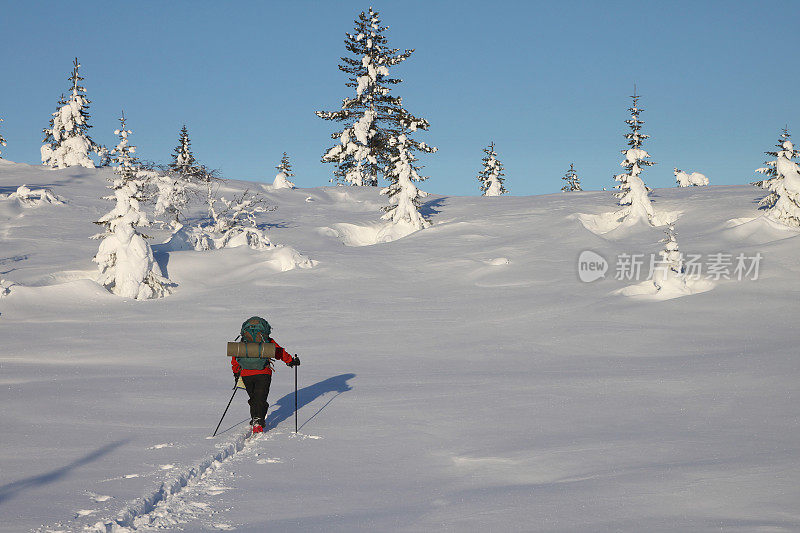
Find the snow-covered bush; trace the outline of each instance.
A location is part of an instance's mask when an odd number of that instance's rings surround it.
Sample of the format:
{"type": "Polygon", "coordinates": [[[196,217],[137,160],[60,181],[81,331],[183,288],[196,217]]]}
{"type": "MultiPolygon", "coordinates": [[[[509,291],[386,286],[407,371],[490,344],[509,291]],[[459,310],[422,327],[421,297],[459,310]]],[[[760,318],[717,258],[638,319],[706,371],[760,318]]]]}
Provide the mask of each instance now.
{"type": "MultiPolygon", "coordinates": [[[[410,49],[398,54],[398,49],[387,48],[384,33],[387,27],[381,26],[379,14],[370,7],[367,13],[361,12],[355,23],[354,33],[348,33],[345,44],[352,57],[343,57],[339,68],[350,76],[347,86],[355,89],[356,97],[344,98],[340,110],[332,112],[316,111],[317,116],[324,119],[344,123],[346,127],[330,136],[337,142],[322,157],[323,161],[337,164],[332,182],[351,185],[378,186],[378,172],[389,173],[395,156],[396,143],[391,142],[403,133],[408,137],[415,129],[426,130],[430,127],[427,121],[413,116],[403,107],[401,98],[390,95],[390,86],[398,84],[403,80],[389,77],[389,68],[406,60],[414,52],[410,49]],[[412,124],[414,129],[408,130],[402,124],[412,124]]],[[[415,149],[415,143],[409,143],[409,149],[415,149]]]]}
{"type": "Polygon", "coordinates": [[[47,188],[37,189],[32,190],[24,184],[18,187],[16,191],[4,197],[9,200],[17,200],[22,207],[35,207],[47,204],[54,204],[58,205],[64,203],[63,199],[54,194],[51,189],[47,188]]]}
{"type": "Polygon", "coordinates": [[[483,150],[486,155],[482,160],[483,166],[482,171],[478,174],[477,178],[480,183],[480,187],[483,196],[498,196],[507,192],[504,186],[503,171],[504,167],[497,157],[494,145],[492,141],[489,146],[483,150]]]}
{"type": "Polygon", "coordinates": [[[578,176],[573,163],[571,163],[570,168],[565,174],[562,178],[566,183],[561,189],[561,191],[568,192],[578,191],[582,191],[582,189],[579,176],[578,176]]]}
{"type": "Polygon", "coordinates": [[[63,168],[73,166],[82,166],[88,168],[95,168],[94,162],[89,156],[90,152],[100,153],[101,148],[91,138],[87,131],[91,127],[88,123],[89,116],[88,109],[90,102],[86,96],[86,89],[80,84],[83,79],[78,72],[80,65],[75,57],[72,75],[68,78],[71,84],[69,99],[64,99],[63,94],[56,112],[52,114],[49,126],[42,131],[45,135],[41,149],[41,156],[42,164],[55,168],[63,168]]]}
{"type": "Polygon", "coordinates": [[[266,200],[259,195],[252,195],[248,190],[233,197],[230,201],[223,197],[213,203],[211,225],[207,228],[218,237],[214,238],[215,248],[233,247],[245,244],[254,249],[262,249],[272,246],[265,232],[258,228],[257,215],[275,209],[275,206],[266,206],[266,200]]]}
{"type": "Polygon", "coordinates": [[[106,197],[116,202],[114,208],[95,223],[105,227],[105,232],[92,237],[102,239],[97,253],[93,260],[98,264],[99,272],[98,281],[115,294],[126,298],[143,299],[163,297],[171,293],[174,284],[157,272],[152,250],[144,235],[138,231],[140,227],[149,225],[146,215],[140,210],[140,203],[144,198],[145,181],[138,176],[139,167],[134,154],[135,147],[128,145],[128,136],[132,131],[127,130],[123,113],[120,129],[115,131],[119,138],[119,143],[110,153],[114,166],[115,176],[110,187],[114,192],[114,196],[106,197]]]}
{"type": "Polygon", "coordinates": [[[413,184],[428,178],[418,175],[418,167],[414,164],[416,159],[410,149],[414,142],[403,135],[391,139],[390,144],[395,148],[387,178],[391,183],[379,193],[388,195],[389,205],[383,208],[385,212],[381,219],[390,221],[395,224],[405,224],[417,230],[430,226],[430,222],[425,219],[419,212],[420,198],[427,196],[426,192],[420,190],[413,184]]]}
{"type": "Polygon", "coordinates": [[[223,197],[212,199],[209,209],[209,219],[203,224],[192,226],[178,226],[166,243],[168,250],[181,250],[190,249],[199,251],[238,247],[246,245],[253,249],[262,250],[273,246],[264,230],[258,227],[257,216],[262,213],[274,210],[276,206],[268,206],[265,199],[259,195],[245,191],[229,200],[223,197]]]}
{"type": "Polygon", "coordinates": [[[674,173],[678,187],[705,186],[709,184],[709,180],[703,173],[695,172],[687,173],[677,168],[674,168],[674,173]]]}
{"type": "Polygon", "coordinates": [[[275,168],[279,171],[274,180],[273,185],[274,189],[290,188],[291,189],[295,187],[295,184],[288,179],[294,175],[291,171],[291,165],[287,153],[284,151],[280,164],[275,168]]]}
{"type": "Polygon", "coordinates": [[[654,212],[650,201],[648,197],[649,191],[640,176],[643,167],[652,166],[655,162],[647,160],[651,155],[640,147],[649,136],[639,132],[644,122],[640,120],[639,116],[643,109],[638,106],[639,95],[634,91],[632,107],[628,108],[632,117],[624,122],[630,127],[630,132],[625,134],[629,148],[620,150],[626,157],[620,164],[627,171],[613,177],[619,183],[614,187],[620,190],[615,195],[619,200],[619,205],[627,207],[623,213],[625,220],[632,221],[638,219],[650,222],[654,212]]]}

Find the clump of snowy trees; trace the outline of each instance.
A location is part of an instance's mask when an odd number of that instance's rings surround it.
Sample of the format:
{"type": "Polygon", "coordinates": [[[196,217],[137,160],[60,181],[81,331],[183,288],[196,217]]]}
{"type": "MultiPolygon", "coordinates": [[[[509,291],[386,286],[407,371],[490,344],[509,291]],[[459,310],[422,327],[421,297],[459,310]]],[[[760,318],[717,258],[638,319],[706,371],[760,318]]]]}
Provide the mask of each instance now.
{"type": "Polygon", "coordinates": [[[367,13],[361,12],[355,23],[354,32],[346,34],[345,45],[351,57],[343,57],[339,68],[350,76],[346,86],[355,89],[355,96],[344,99],[338,111],[316,111],[319,118],[342,123],[344,128],[330,136],[337,142],[322,156],[322,161],[336,164],[333,181],[341,184],[360,186],[377,186],[380,173],[390,184],[380,192],[388,196],[389,203],[382,218],[396,223],[402,221],[407,222],[417,229],[421,229],[428,224],[418,212],[419,199],[426,195],[413,184],[424,179],[417,171],[415,152],[434,153],[436,148],[414,139],[413,134],[419,130],[429,130],[428,120],[414,116],[403,107],[402,98],[390,94],[391,86],[399,84],[402,80],[390,77],[389,69],[409,58],[414,51],[389,48],[384,33],[388,28],[381,25],[379,14],[370,7],[367,13]]]}
{"type": "Polygon", "coordinates": [[[287,153],[284,151],[280,164],[275,168],[279,171],[273,182],[273,188],[277,189],[288,188],[292,189],[296,185],[288,179],[294,176],[291,170],[291,165],[287,153]]]}
{"type": "Polygon", "coordinates": [[[626,171],[613,177],[619,183],[614,187],[620,190],[615,195],[619,200],[619,205],[625,207],[622,213],[625,220],[642,220],[650,222],[654,214],[653,208],[648,196],[649,190],[640,176],[644,167],[653,166],[654,162],[649,160],[650,154],[642,148],[643,142],[650,136],[640,132],[644,123],[640,118],[640,113],[644,110],[637,104],[640,97],[635,90],[632,96],[632,106],[628,109],[632,116],[624,122],[629,126],[630,131],[623,136],[627,139],[628,148],[622,149],[621,153],[626,157],[620,164],[626,171]]]}
{"type": "Polygon", "coordinates": [[[483,150],[486,154],[482,160],[483,167],[482,171],[478,174],[477,178],[480,183],[480,189],[482,192],[482,196],[499,196],[508,192],[504,186],[503,172],[504,168],[497,156],[495,149],[494,142],[490,142],[489,146],[483,150]]]}
{"type": "Polygon", "coordinates": [[[102,148],[92,140],[88,133],[90,126],[88,122],[90,116],[88,112],[90,101],[86,96],[86,90],[80,83],[84,80],[79,74],[80,65],[77,58],[75,58],[72,72],[69,78],[70,85],[68,98],[60,97],[57,110],[53,113],[48,127],[43,130],[44,135],[43,144],[41,148],[41,156],[42,164],[54,168],[64,168],[72,166],[81,166],[94,169],[95,165],[89,155],[92,152],[99,154],[102,148]]]}
{"type": "Polygon", "coordinates": [[[170,293],[174,284],[157,272],[152,249],[139,228],[150,225],[147,217],[140,207],[145,198],[145,181],[138,175],[139,167],[134,148],[128,144],[128,137],[132,132],[127,128],[124,113],[120,119],[120,128],[114,132],[119,136],[119,143],[109,154],[114,167],[115,176],[110,180],[114,195],[105,198],[115,201],[115,207],[95,223],[104,227],[105,231],[92,238],[101,239],[98,251],[94,258],[99,268],[98,281],[113,293],[126,298],[143,299],[163,297],[170,293]]]}
{"type": "Polygon", "coordinates": [[[752,183],[770,192],[761,200],[759,206],[766,210],[766,215],[772,219],[792,227],[800,227],[800,167],[792,160],[800,155],[791,142],[788,128],[784,128],[776,146],[779,150],[764,152],[775,159],[764,162],[766,166],[755,170],[768,178],[752,183]]]}
{"type": "Polygon", "coordinates": [[[581,191],[583,190],[581,186],[580,179],[577,172],[574,168],[574,163],[570,163],[570,167],[562,178],[562,180],[566,182],[564,186],[561,189],[561,191],[566,192],[581,191]]]}

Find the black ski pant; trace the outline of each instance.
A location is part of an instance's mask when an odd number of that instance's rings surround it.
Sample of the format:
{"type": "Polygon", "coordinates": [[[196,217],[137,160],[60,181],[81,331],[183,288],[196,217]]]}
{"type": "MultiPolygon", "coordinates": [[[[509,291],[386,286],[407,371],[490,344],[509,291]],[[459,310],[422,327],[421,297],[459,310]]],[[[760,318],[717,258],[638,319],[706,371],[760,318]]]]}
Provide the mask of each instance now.
{"type": "Polygon", "coordinates": [[[271,374],[256,374],[258,375],[242,376],[242,379],[249,397],[250,413],[251,419],[257,419],[258,423],[263,426],[265,425],[265,419],[269,405],[267,399],[271,382],[271,374]]]}

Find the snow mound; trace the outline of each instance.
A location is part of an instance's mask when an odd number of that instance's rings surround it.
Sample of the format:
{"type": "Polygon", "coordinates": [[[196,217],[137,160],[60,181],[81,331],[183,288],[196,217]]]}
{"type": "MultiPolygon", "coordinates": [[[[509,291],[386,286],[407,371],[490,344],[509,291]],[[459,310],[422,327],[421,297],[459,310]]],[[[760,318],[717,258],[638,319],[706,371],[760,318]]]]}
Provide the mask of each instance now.
{"type": "Polygon", "coordinates": [[[752,244],[764,244],[793,237],[800,235],[800,229],[790,227],[786,225],[775,221],[764,215],[754,217],[749,217],[730,219],[724,225],[725,229],[720,233],[726,238],[732,241],[747,241],[752,244]]]}
{"type": "Polygon", "coordinates": [[[629,229],[642,225],[652,227],[658,227],[673,223],[677,220],[681,213],[680,211],[657,212],[651,217],[649,221],[645,220],[640,217],[629,217],[629,208],[624,208],[616,211],[597,214],[591,214],[577,213],[567,218],[576,219],[589,231],[599,236],[620,237],[625,235],[608,235],[616,230],[622,230],[629,229]]]}
{"type": "Polygon", "coordinates": [[[288,179],[285,173],[281,172],[275,178],[272,187],[274,190],[281,189],[295,189],[295,184],[288,179]]]}
{"type": "Polygon", "coordinates": [[[410,223],[401,221],[396,223],[390,222],[380,222],[364,225],[360,225],[345,223],[339,223],[335,224],[331,227],[323,227],[318,230],[321,234],[331,236],[338,238],[347,246],[359,247],[391,242],[405,237],[419,230],[410,223]]]}
{"type": "Polygon", "coordinates": [[[611,293],[630,297],[641,300],[656,300],[654,301],[667,300],[697,294],[711,290],[715,285],[712,281],[703,279],[687,279],[683,280],[675,279],[662,280],[660,286],[656,285],[653,280],[649,280],[619,289],[611,293]]]}
{"type": "Polygon", "coordinates": [[[261,263],[278,272],[282,272],[298,268],[308,269],[316,265],[318,262],[310,259],[293,248],[288,246],[278,245],[272,249],[265,252],[270,258],[261,263]]]}

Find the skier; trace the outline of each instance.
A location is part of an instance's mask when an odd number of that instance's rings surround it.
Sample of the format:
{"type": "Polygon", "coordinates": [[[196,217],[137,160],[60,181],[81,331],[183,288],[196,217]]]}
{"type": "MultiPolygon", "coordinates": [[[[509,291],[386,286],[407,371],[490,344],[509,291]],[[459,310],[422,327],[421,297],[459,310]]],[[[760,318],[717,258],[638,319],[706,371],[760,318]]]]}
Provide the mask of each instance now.
{"type": "MultiPolygon", "coordinates": [[[[272,375],[271,361],[267,359],[262,359],[254,364],[248,364],[248,368],[244,368],[236,357],[231,357],[231,363],[236,384],[241,377],[249,398],[252,433],[258,433],[263,432],[267,412],[269,405],[267,401],[272,375]]],[[[267,321],[259,317],[252,317],[243,324],[241,334],[242,342],[269,342],[275,344],[275,359],[280,359],[290,367],[299,366],[300,362],[299,357],[290,355],[270,337],[271,327],[267,321]]]]}

